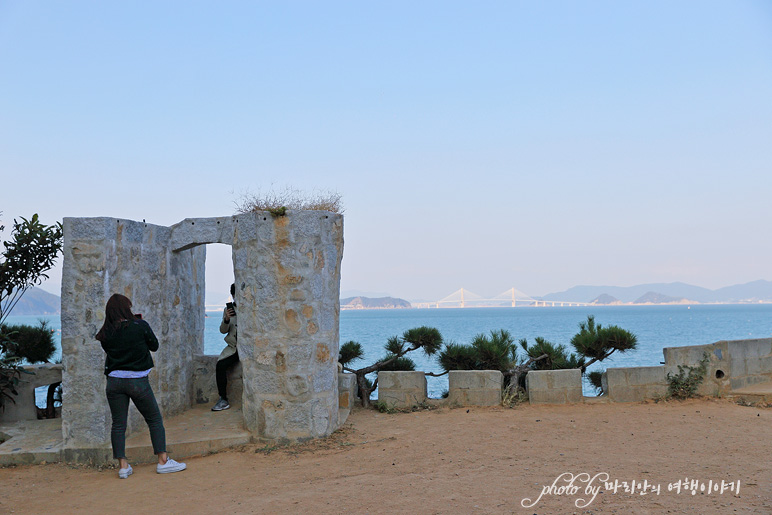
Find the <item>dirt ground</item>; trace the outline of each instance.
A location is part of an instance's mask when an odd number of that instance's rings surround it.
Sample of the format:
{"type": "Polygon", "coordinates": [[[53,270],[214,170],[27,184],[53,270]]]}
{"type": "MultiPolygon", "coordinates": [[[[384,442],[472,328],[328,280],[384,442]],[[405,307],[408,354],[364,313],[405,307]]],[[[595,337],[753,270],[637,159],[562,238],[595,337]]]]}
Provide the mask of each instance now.
{"type": "Polygon", "coordinates": [[[186,461],[189,469],[180,473],[158,476],[153,465],[138,465],[129,479],[119,481],[116,469],[99,469],[53,464],[0,469],[0,513],[187,513],[194,514],[269,513],[398,513],[655,514],[772,513],[772,408],[744,407],[723,399],[633,404],[603,404],[501,408],[462,408],[389,414],[357,409],[342,429],[329,438],[300,445],[276,448],[253,445],[202,457],[171,456],[186,461]],[[674,490],[677,480],[697,480],[697,490],[674,490]],[[700,491],[724,480],[725,493],[700,491]],[[639,485],[645,481],[648,488],[643,496],[639,485]],[[635,492],[628,491],[633,481],[637,484],[635,492]],[[729,491],[729,482],[735,483],[735,492],[729,491]]]}

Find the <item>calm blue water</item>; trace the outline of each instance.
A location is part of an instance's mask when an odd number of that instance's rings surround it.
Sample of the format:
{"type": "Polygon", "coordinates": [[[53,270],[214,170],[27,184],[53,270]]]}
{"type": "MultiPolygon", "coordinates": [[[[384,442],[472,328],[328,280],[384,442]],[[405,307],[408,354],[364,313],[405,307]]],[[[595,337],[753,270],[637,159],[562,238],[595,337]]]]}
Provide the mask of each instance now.
{"type": "MultiPolygon", "coordinates": [[[[469,343],[476,334],[502,329],[508,330],[516,339],[525,338],[532,342],[534,337],[541,336],[552,342],[570,347],[569,342],[578,329],[578,324],[591,314],[603,325],[618,325],[638,335],[638,349],[630,353],[615,355],[590,369],[601,370],[608,367],[649,366],[658,365],[663,359],[662,348],[706,344],[721,340],[771,337],[772,333],[772,305],[762,305],[628,306],[431,309],[375,310],[349,310],[340,312],[340,333],[341,343],[351,340],[357,341],[364,347],[365,358],[351,364],[356,369],[370,364],[385,354],[383,347],[389,337],[402,334],[405,330],[424,325],[438,328],[446,341],[469,343]]],[[[209,312],[205,322],[205,353],[218,355],[225,344],[218,329],[221,316],[220,312],[209,312]]],[[[56,331],[57,345],[60,349],[60,320],[58,316],[17,316],[8,318],[7,323],[24,323],[34,325],[39,318],[47,320],[56,331]]],[[[426,357],[421,350],[410,355],[421,371],[441,372],[434,357],[426,357]]],[[[447,389],[447,377],[428,377],[429,396],[438,397],[447,389]]],[[[591,396],[592,390],[588,387],[584,393],[591,396]]],[[[59,351],[53,359],[60,359],[59,351]]]]}

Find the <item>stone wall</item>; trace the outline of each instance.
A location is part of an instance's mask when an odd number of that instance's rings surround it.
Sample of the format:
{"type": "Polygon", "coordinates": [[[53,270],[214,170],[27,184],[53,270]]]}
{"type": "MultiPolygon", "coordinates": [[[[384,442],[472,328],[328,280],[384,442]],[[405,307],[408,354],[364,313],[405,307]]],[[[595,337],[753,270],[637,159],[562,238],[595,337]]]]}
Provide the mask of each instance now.
{"type": "Polygon", "coordinates": [[[244,413],[246,426],[252,433],[271,440],[296,440],[330,434],[338,424],[337,363],[339,340],[339,288],[343,238],[342,216],[320,211],[304,211],[284,217],[273,217],[266,213],[248,217],[239,217],[234,227],[233,249],[236,296],[239,307],[239,352],[244,368],[244,413]]]}
{"type": "Polygon", "coordinates": [[[339,410],[339,426],[344,424],[350,413],[354,408],[358,401],[357,391],[356,376],[350,373],[342,373],[338,372],[338,388],[339,410]]]}
{"type": "MultiPolygon", "coordinates": [[[[196,355],[194,359],[193,383],[194,401],[197,404],[213,404],[218,400],[219,396],[216,384],[215,372],[219,355],[196,355]]],[[[230,404],[240,406],[242,401],[243,393],[243,368],[241,362],[231,366],[227,373],[227,393],[230,404]]]]}
{"type": "MultiPolygon", "coordinates": [[[[191,382],[193,355],[203,351],[203,311],[205,246],[174,253],[168,244],[172,229],[144,223],[108,218],[64,218],[64,260],[62,284],[62,315],[63,399],[62,422],[65,447],[94,447],[108,442],[111,418],[105,396],[104,353],[95,337],[104,320],[104,306],[112,293],[120,293],[132,299],[134,311],[142,314],[159,338],[160,348],[154,355],[155,367],[149,378],[162,412],[167,416],[180,413],[191,405],[193,394],[191,382]]],[[[132,405],[128,433],[144,421],[132,405]]]]}
{"type": "Polygon", "coordinates": [[[358,402],[356,377],[355,374],[349,373],[338,373],[338,383],[339,405],[339,409],[352,410],[358,402]]]}
{"type": "Polygon", "coordinates": [[[62,381],[62,364],[41,364],[39,365],[30,365],[22,368],[31,374],[22,374],[19,378],[20,383],[16,388],[18,393],[13,402],[6,399],[3,409],[0,413],[0,421],[7,423],[26,420],[37,420],[37,411],[35,393],[36,388],[53,384],[62,381]]]}
{"type": "MultiPolygon", "coordinates": [[[[229,217],[186,219],[170,228],[111,218],[65,218],[62,293],[63,410],[62,429],[66,448],[102,447],[109,443],[110,414],[104,394],[104,353],[94,337],[104,321],[104,305],[113,292],[128,296],[161,341],[150,380],[164,416],[176,415],[195,403],[200,385],[203,348],[205,243],[232,244],[239,319],[239,352],[242,363],[243,387],[242,402],[246,426],[256,439],[297,440],[329,434],[338,426],[337,373],[340,265],[343,247],[343,216],[321,211],[302,211],[275,218],[266,213],[252,213],[229,217]]],[[[144,422],[133,407],[128,432],[144,422]]]]}

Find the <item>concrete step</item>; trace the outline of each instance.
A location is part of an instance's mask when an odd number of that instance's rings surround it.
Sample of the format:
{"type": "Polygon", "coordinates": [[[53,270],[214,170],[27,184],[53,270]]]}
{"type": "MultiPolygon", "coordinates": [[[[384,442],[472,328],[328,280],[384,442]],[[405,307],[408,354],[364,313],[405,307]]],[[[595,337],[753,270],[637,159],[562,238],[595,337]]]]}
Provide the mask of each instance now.
{"type": "Polygon", "coordinates": [[[765,382],[733,390],[729,393],[729,397],[735,400],[753,404],[756,403],[772,403],[772,382],[765,382]]]}
{"type": "Polygon", "coordinates": [[[29,464],[45,462],[55,462],[60,461],[62,448],[62,437],[61,418],[57,419],[21,421],[0,426],[0,440],[5,440],[0,446],[0,466],[6,466],[16,464],[29,464]]]}
{"type": "MultiPolygon", "coordinates": [[[[250,436],[244,427],[242,410],[238,405],[226,410],[213,413],[208,405],[198,405],[178,416],[165,418],[164,423],[166,432],[167,450],[171,456],[178,460],[191,456],[207,454],[250,442],[250,436]]],[[[0,439],[6,440],[0,445],[0,466],[71,460],[78,456],[90,456],[95,462],[112,461],[112,453],[109,443],[97,449],[63,449],[61,419],[18,422],[10,425],[0,426],[0,439]]],[[[156,461],[147,427],[143,425],[127,438],[126,445],[127,455],[132,463],[151,463],[156,461]]]]}

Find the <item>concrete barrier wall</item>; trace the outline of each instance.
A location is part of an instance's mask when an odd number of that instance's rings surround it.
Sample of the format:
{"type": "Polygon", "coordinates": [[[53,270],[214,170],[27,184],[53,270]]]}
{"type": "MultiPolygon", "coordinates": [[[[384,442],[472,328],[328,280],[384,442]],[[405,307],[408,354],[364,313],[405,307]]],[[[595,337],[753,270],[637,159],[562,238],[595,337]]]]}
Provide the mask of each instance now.
{"type": "Polygon", "coordinates": [[[427,384],[424,372],[420,371],[381,371],[378,375],[378,401],[387,403],[389,406],[398,407],[409,407],[426,402],[427,396],[427,384]]]}
{"type": "Polygon", "coordinates": [[[604,374],[604,391],[610,400],[618,402],[635,402],[667,395],[668,385],[667,374],[675,375],[679,373],[678,366],[696,367],[706,353],[709,359],[705,379],[697,391],[698,395],[710,396],[727,394],[736,389],[772,381],[772,338],[726,341],[720,341],[705,345],[663,348],[665,365],[660,367],[609,368],[604,374]]]}
{"type": "Polygon", "coordinates": [[[62,381],[62,364],[42,364],[26,366],[23,368],[33,374],[26,374],[22,373],[19,379],[21,383],[16,387],[19,395],[14,397],[15,402],[6,399],[4,409],[0,413],[0,422],[8,423],[26,420],[37,420],[37,409],[35,401],[35,389],[62,381]]]}
{"type": "Polygon", "coordinates": [[[559,404],[583,402],[582,377],[580,369],[568,369],[566,370],[531,371],[526,376],[526,386],[530,404],[559,404]]]}
{"type": "Polygon", "coordinates": [[[731,365],[729,369],[729,378],[731,385],[731,389],[738,389],[760,383],[772,381],[772,338],[744,340],[721,342],[726,344],[731,360],[731,365]]]}
{"type": "Polygon", "coordinates": [[[709,358],[705,379],[698,389],[697,394],[709,396],[728,393],[731,389],[730,381],[732,356],[728,349],[728,341],[721,341],[710,344],[695,346],[664,348],[663,353],[665,360],[665,374],[678,375],[678,365],[694,367],[698,365],[706,352],[709,358]]]}
{"type": "Polygon", "coordinates": [[[453,405],[468,406],[494,406],[501,405],[503,380],[503,374],[497,370],[475,371],[450,371],[448,375],[449,379],[449,389],[448,402],[453,405]]]}

